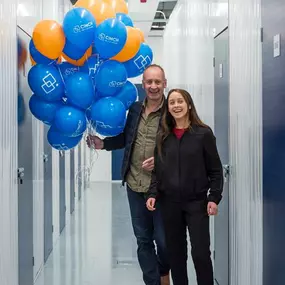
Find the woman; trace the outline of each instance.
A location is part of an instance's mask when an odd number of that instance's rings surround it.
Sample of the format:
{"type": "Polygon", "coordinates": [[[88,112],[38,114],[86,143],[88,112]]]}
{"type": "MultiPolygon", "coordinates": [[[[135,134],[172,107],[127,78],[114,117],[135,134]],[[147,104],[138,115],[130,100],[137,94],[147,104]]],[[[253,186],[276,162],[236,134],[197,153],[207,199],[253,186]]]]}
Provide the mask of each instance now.
{"type": "Polygon", "coordinates": [[[223,186],[223,174],[221,162],[218,153],[214,136],[210,128],[202,122],[197,114],[192,98],[186,90],[174,89],[169,92],[167,100],[167,106],[162,117],[161,128],[158,135],[155,153],[155,167],[152,174],[152,179],[149,191],[147,195],[147,208],[151,211],[155,210],[156,199],[159,199],[165,227],[167,245],[170,262],[173,285],[188,285],[187,266],[187,250],[186,227],[189,231],[192,250],[191,252],[196,272],[198,285],[214,285],[210,248],[209,215],[217,215],[217,206],[220,202],[223,186]]]}

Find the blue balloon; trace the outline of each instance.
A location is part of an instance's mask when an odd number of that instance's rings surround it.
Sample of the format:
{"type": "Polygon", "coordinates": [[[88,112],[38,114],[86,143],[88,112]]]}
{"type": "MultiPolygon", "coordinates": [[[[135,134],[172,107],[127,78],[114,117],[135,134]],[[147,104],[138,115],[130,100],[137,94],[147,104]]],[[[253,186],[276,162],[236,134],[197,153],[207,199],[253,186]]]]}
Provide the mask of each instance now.
{"type": "Polygon", "coordinates": [[[38,64],[50,64],[56,62],[57,60],[50,59],[41,54],[36,48],[32,39],[31,39],[29,44],[29,48],[30,54],[34,61],[38,64]]]}
{"type": "Polygon", "coordinates": [[[56,149],[62,151],[66,151],[75,147],[81,140],[83,136],[84,135],[80,135],[76,137],[69,137],[65,136],[61,133],[53,126],[49,129],[47,136],[48,141],[51,146],[56,149]]]}
{"type": "Polygon", "coordinates": [[[123,63],[127,71],[128,77],[129,78],[135,77],[140,75],[143,74],[144,70],[152,63],[153,57],[153,53],[151,49],[147,44],[143,43],[142,43],[140,48],[137,54],[131,59],[130,60],[123,63]]]}
{"type": "Polygon", "coordinates": [[[120,134],[123,130],[125,125],[126,119],[126,110],[122,102],[116,98],[112,97],[106,97],[108,98],[103,98],[93,104],[91,108],[91,119],[94,123],[97,132],[105,136],[114,136],[120,134]]]}
{"type": "Polygon", "coordinates": [[[136,101],[138,95],[138,91],[135,85],[129,81],[128,80],[122,89],[116,96],[116,98],[120,100],[124,105],[127,110],[128,110],[131,105],[136,101]]]}
{"type": "Polygon", "coordinates": [[[64,62],[60,64],[59,63],[58,67],[65,82],[71,75],[72,75],[79,71],[79,67],[73,65],[68,62],[64,62]]]}
{"type": "Polygon", "coordinates": [[[54,120],[54,124],[58,131],[64,135],[70,137],[75,137],[80,135],[83,134],[86,129],[87,124],[86,119],[85,112],[71,106],[62,106],[56,113],[54,120]]]}
{"type": "Polygon", "coordinates": [[[72,44],[76,46],[80,49],[86,51],[91,45],[94,40],[95,33],[96,29],[96,22],[92,14],[87,9],[77,7],[69,11],[66,15],[63,22],[63,29],[67,39],[72,44]]]}
{"type": "Polygon", "coordinates": [[[134,25],[132,19],[127,14],[121,13],[117,13],[116,16],[116,18],[125,24],[125,26],[128,26],[133,27],[134,25]]]}
{"type": "Polygon", "coordinates": [[[67,40],[69,39],[66,39],[65,45],[63,51],[64,54],[70,58],[74,60],[78,60],[83,57],[86,51],[87,50],[82,50],[75,45],[74,45],[67,40]]]}
{"type": "Polygon", "coordinates": [[[127,80],[127,73],[125,68],[123,64],[119,62],[113,60],[109,60],[104,62],[103,62],[98,71],[95,79],[96,83],[96,88],[99,92],[99,93],[103,94],[107,96],[112,96],[119,92],[125,84],[127,80]]]}
{"type": "Polygon", "coordinates": [[[37,64],[30,69],[28,76],[28,83],[33,93],[42,98],[43,100],[52,102],[53,101],[57,101],[61,100],[61,99],[64,94],[64,84],[61,76],[59,70],[55,66],[51,65],[47,65],[37,64]]]}
{"type": "Polygon", "coordinates": [[[74,105],[74,106],[85,110],[86,109],[91,106],[92,103],[94,99],[94,95],[95,91],[93,86],[92,81],[89,76],[90,75],[80,72],[78,72],[69,77],[66,82],[66,95],[68,103],[74,105]]]}
{"type": "Polygon", "coordinates": [[[96,29],[95,38],[94,42],[98,53],[99,53],[100,57],[104,59],[108,59],[114,56],[120,52],[124,46],[126,42],[127,38],[127,31],[126,27],[122,22],[117,19],[110,18],[102,22],[96,29]]]}
{"type": "Polygon", "coordinates": [[[92,55],[97,55],[98,53],[97,49],[96,48],[94,41],[92,44],[92,55]]]}
{"type": "Polygon", "coordinates": [[[30,98],[29,103],[29,107],[32,114],[39,120],[48,125],[52,125],[56,113],[63,104],[62,102],[48,102],[41,99],[37,96],[33,94],[30,98]]]}

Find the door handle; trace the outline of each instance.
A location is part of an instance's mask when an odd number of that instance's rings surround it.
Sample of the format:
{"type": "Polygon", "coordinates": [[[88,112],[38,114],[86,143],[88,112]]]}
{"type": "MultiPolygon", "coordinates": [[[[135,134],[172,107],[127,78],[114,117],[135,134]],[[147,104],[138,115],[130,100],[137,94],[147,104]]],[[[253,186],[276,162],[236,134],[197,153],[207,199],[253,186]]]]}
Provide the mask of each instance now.
{"type": "Polygon", "coordinates": [[[43,154],[43,161],[44,163],[48,162],[48,155],[47,154],[43,154]]]}
{"type": "Polygon", "coordinates": [[[23,184],[24,172],[24,168],[22,167],[20,168],[18,168],[18,182],[21,184],[23,184]]]}
{"type": "Polygon", "coordinates": [[[223,168],[223,172],[224,182],[227,182],[228,180],[229,175],[230,177],[230,166],[226,164],[222,166],[223,168]]]}

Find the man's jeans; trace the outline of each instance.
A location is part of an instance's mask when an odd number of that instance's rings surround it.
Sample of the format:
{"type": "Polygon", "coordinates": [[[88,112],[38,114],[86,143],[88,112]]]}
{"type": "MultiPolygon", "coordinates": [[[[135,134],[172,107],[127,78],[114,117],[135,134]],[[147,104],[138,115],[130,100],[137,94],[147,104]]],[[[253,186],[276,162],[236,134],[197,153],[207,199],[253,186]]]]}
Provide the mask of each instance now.
{"type": "Polygon", "coordinates": [[[164,232],[163,223],[158,203],[156,206],[156,210],[152,212],[147,209],[146,206],[145,194],[132,191],[128,186],[127,191],[130,209],[133,228],[137,241],[138,246],[137,253],[139,263],[143,273],[143,278],[146,285],[160,285],[160,277],[163,276],[168,275],[170,270],[167,258],[165,237],[164,232]],[[155,241],[157,249],[157,253],[156,255],[155,246],[153,241],[155,241]]]}

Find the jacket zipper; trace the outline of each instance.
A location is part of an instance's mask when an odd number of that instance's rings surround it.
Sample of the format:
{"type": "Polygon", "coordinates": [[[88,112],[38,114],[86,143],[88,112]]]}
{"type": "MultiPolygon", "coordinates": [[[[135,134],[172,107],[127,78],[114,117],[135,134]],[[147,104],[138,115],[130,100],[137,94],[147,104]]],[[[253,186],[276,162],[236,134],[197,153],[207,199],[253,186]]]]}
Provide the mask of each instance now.
{"type": "Polygon", "coordinates": [[[182,198],[181,180],[181,170],[180,155],[181,157],[180,152],[180,148],[182,137],[180,138],[181,139],[175,138],[178,139],[178,172],[179,170],[178,177],[178,185],[179,189],[180,199],[182,198]]]}

